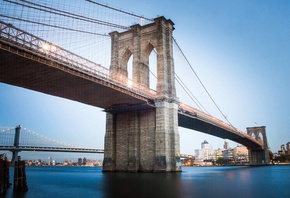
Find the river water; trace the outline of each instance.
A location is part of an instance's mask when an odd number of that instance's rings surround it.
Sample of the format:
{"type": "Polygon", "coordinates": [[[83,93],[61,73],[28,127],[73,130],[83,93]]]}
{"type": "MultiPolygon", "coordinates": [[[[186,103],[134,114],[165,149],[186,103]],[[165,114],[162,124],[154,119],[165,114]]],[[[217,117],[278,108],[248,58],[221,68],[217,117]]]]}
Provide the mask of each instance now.
{"type": "MultiPolygon", "coordinates": [[[[133,198],[137,197],[186,198],[191,197],[198,198],[223,197],[247,198],[290,197],[290,166],[270,166],[256,167],[235,166],[231,167],[183,167],[182,173],[103,173],[101,167],[27,167],[26,170],[29,191],[25,193],[14,193],[12,187],[7,191],[4,197],[49,198],[59,197],[64,198],[71,198],[110,197],[124,197],[133,198]]],[[[11,172],[11,177],[13,176],[13,172],[11,172]]]]}

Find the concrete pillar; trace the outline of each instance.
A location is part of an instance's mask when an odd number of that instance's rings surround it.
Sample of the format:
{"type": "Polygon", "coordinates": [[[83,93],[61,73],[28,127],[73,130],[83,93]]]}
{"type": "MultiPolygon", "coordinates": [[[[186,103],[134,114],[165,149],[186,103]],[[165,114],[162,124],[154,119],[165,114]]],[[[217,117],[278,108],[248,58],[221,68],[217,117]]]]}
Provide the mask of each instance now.
{"type": "Polygon", "coordinates": [[[137,25],[131,26],[130,30],[120,33],[116,32],[110,33],[112,41],[112,45],[111,72],[119,73],[127,76],[128,72],[126,63],[128,62],[130,53],[133,57],[133,81],[149,88],[149,56],[154,47],[157,52],[157,96],[154,100],[155,108],[149,107],[146,109],[136,107],[133,109],[122,112],[117,110],[118,105],[125,105],[123,104],[113,104],[107,112],[107,120],[105,140],[105,151],[104,156],[103,171],[153,172],[166,171],[181,171],[179,138],[178,125],[178,98],[176,97],[172,40],[173,22],[162,17],[154,19],[154,23],[143,26],[137,25]]]}

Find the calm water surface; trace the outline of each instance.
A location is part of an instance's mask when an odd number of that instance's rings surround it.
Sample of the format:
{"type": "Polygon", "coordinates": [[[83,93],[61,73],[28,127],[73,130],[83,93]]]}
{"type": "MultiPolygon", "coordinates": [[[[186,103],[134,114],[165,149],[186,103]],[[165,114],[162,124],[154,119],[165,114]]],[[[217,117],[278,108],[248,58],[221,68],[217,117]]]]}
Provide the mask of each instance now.
{"type": "MultiPolygon", "coordinates": [[[[68,197],[72,198],[77,197],[133,197],[179,197],[177,198],[198,197],[233,197],[237,198],[241,197],[254,198],[265,197],[290,197],[290,166],[266,166],[264,167],[183,167],[183,172],[178,173],[102,173],[101,167],[27,167],[27,176],[29,191],[22,194],[16,194],[11,187],[4,197],[49,198],[59,197],[64,198],[68,197]]],[[[11,172],[12,177],[14,172],[11,172]]]]}

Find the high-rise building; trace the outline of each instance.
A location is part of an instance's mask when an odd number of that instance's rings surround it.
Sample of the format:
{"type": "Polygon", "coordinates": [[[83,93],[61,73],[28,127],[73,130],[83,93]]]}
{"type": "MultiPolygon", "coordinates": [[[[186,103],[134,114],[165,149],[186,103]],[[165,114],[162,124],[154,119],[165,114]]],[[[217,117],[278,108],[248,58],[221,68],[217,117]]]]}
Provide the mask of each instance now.
{"type": "Polygon", "coordinates": [[[281,145],[281,151],[284,156],[286,153],[285,145],[283,145],[285,144],[281,145]]]}
{"type": "Polygon", "coordinates": [[[85,157],[83,159],[83,165],[86,165],[87,161],[85,157]]]}
{"type": "Polygon", "coordinates": [[[195,152],[195,161],[201,165],[203,165],[204,161],[207,161],[212,160],[212,161],[216,160],[215,157],[215,151],[209,143],[205,140],[203,140],[205,141],[201,143],[201,149],[196,149],[195,152]]]}
{"type": "Polygon", "coordinates": [[[201,142],[201,149],[207,149],[211,147],[207,141],[205,139],[204,142],[201,142]]]}
{"type": "Polygon", "coordinates": [[[81,166],[82,164],[82,158],[78,158],[78,165],[81,166]]]}
{"type": "Polygon", "coordinates": [[[225,141],[224,144],[223,148],[226,150],[230,149],[229,144],[229,142],[225,141]]]}
{"type": "Polygon", "coordinates": [[[48,157],[47,165],[50,166],[52,165],[52,157],[48,157]]]}

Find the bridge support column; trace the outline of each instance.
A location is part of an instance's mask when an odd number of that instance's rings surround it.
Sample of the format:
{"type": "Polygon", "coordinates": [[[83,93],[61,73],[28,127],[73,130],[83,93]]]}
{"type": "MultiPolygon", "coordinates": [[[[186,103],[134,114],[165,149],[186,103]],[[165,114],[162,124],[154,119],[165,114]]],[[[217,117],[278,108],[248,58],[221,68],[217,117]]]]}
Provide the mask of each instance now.
{"type": "Polygon", "coordinates": [[[156,119],[155,150],[155,171],[181,171],[180,152],[180,147],[178,125],[178,108],[177,103],[173,102],[169,102],[165,100],[155,100],[156,110],[156,119]]]}
{"type": "Polygon", "coordinates": [[[155,123],[155,109],[149,110],[139,110],[127,112],[119,112],[107,113],[107,118],[105,142],[105,149],[103,167],[103,171],[112,171],[135,172],[143,170],[144,171],[153,171],[153,167],[150,163],[146,163],[146,161],[152,161],[154,158],[154,144],[149,141],[154,139],[155,123]],[[143,155],[146,150],[147,154],[143,155]]]}
{"type": "Polygon", "coordinates": [[[265,126],[261,126],[257,127],[248,127],[247,130],[247,134],[253,137],[257,140],[262,143],[263,147],[261,148],[248,148],[249,152],[249,161],[250,165],[263,165],[270,164],[270,159],[269,150],[268,146],[266,133],[265,126]]]}
{"type": "Polygon", "coordinates": [[[107,117],[105,141],[105,149],[103,165],[103,171],[141,172],[154,172],[177,171],[181,171],[179,144],[179,138],[177,118],[177,104],[164,101],[155,101],[157,108],[138,110],[134,110],[127,112],[117,112],[107,113],[107,117]]]}
{"type": "Polygon", "coordinates": [[[180,159],[178,123],[178,100],[176,96],[173,54],[172,41],[173,22],[162,17],[158,17],[150,24],[144,26],[136,25],[131,26],[130,30],[121,33],[117,32],[110,33],[112,44],[112,50],[110,71],[114,74],[128,77],[128,60],[133,54],[133,83],[138,83],[147,88],[149,88],[150,81],[149,76],[149,57],[151,52],[155,49],[157,53],[157,77],[156,96],[148,96],[148,100],[153,101],[155,105],[151,107],[147,104],[142,109],[142,105],[133,107],[127,104],[128,108],[124,108],[121,112],[122,104],[115,104],[107,109],[107,116],[105,142],[105,149],[103,167],[103,171],[117,171],[148,172],[171,171],[181,171],[180,159]]]}
{"type": "Polygon", "coordinates": [[[265,165],[270,163],[270,160],[269,153],[268,149],[249,149],[249,161],[250,165],[265,165]]]}

